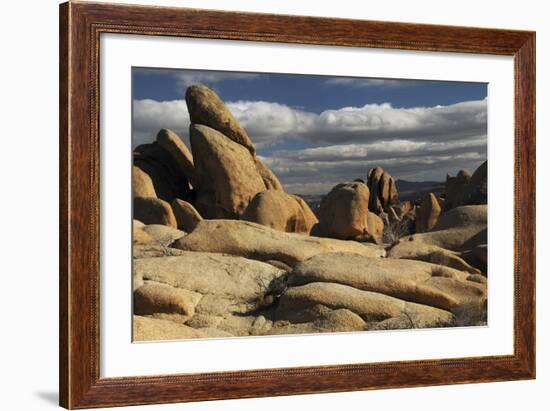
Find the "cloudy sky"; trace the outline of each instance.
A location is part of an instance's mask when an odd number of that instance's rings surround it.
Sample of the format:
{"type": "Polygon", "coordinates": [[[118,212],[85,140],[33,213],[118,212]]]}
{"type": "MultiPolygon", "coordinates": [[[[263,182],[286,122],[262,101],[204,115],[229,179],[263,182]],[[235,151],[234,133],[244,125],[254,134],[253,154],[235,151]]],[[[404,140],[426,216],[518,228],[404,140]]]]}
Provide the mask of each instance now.
{"type": "Polygon", "coordinates": [[[186,88],[193,84],[202,83],[214,89],[221,97],[252,139],[259,154],[275,173],[289,192],[300,194],[324,194],[337,183],[365,177],[370,167],[381,166],[396,178],[412,181],[444,181],[447,173],[455,174],[461,167],[474,171],[487,157],[487,84],[479,83],[335,77],[288,74],[268,74],[133,68],[133,145],[152,142],[160,128],[171,128],[188,144],[189,118],[184,97],[186,88]]]}

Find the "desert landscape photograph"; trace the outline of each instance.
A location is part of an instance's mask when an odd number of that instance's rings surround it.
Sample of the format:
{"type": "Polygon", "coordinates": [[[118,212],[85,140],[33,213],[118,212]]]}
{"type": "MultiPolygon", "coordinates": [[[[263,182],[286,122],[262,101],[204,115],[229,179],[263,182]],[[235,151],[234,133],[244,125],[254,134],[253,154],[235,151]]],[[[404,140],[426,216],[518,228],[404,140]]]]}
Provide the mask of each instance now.
{"type": "Polygon", "coordinates": [[[423,329],[430,328],[487,326],[487,231],[487,83],[213,71],[133,67],[132,72],[132,206],[133,294],[133,341],[144,341],[423,329]]]}

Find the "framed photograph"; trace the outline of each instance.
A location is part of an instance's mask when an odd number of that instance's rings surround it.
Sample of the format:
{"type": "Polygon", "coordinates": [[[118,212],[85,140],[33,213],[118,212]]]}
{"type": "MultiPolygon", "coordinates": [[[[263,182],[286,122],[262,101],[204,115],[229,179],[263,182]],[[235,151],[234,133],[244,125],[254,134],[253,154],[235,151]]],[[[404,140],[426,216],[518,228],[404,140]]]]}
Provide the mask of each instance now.
{"type": "Polygon", "coordinates": [[[60,5],[60,404],[69,409],[528,379],[535,378],[535,32],[140,6],[70,2],[60,5]]]}

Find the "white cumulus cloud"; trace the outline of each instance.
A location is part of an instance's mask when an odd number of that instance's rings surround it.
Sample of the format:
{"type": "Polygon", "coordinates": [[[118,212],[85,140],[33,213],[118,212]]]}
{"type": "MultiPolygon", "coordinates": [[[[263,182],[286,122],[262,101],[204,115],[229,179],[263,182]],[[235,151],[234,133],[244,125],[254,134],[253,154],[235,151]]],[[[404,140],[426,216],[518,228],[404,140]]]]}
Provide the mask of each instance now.
{"type": "MultiPolygon", "coordinates": [[[[444,141],[486,134],[487,127],[486,116],[486,100],[468,101],[446,106],[403,108],[397,108],[388,103],[380,104],[367,104],[361,107],[343,107],[338,109],[326,110],[318,114],[272,102],[260,101],[239,101],[226,103],[230,110],[247,131],[254,143],[259,147],[277,143],[282,138],[300,138],[316,143],[342,144],[347,143],[365,143],[393,139],[444,141]]],[[[185,136],[189,125],[189,117],[184,100],[165,101],[159,102],[152,100],[135,100],[134,105],[134,134],[136,142],[140,143],[153,138],[158,129],[164,127],[171,128],[185,136]]]]}

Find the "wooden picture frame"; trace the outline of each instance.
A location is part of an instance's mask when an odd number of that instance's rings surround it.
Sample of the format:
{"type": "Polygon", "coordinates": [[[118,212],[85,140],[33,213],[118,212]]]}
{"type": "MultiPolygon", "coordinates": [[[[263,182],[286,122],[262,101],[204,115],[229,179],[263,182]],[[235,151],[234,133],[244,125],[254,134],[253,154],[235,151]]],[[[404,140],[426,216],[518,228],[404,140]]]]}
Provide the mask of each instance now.
{"type": "Polygon", "coordinates": [[[60,5],[60,404],[67,408],[84,408],[329,392],[529,379],[535,378],[535,32],[337,19],[210,11],[191,9],[70,2],[60,5]],[[444,52],[476,53],[513,56],[515,76],[515,160],[514,349],[513,355],[485,357],[309,367],[170,375],[146,377],[100,378],[99,365],[100,340],[99,335],[99,52],[101,33],[117,33],[214,39],[245,40],[444,52]]]}

